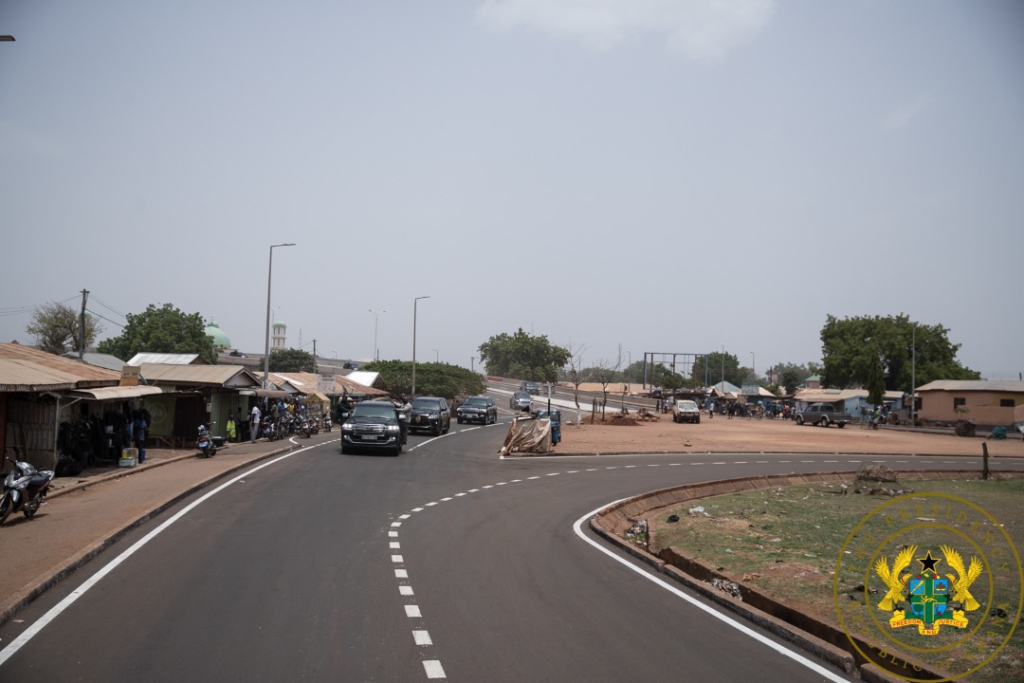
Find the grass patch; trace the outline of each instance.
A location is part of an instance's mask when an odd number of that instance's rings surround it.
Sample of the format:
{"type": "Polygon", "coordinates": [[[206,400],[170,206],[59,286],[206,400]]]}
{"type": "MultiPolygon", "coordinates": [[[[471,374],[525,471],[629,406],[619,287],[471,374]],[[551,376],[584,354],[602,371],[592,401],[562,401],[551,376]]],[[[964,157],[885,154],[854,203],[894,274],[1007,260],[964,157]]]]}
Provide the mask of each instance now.
{"type": "MultiPolygon", "coordinates": [[[[836,587],[844,624],[892,652],[906,652],[932,665],[958,674],[975,670],[968,680],[989,683],[1024,679],[1024,627],[1017,627],[1006,646],[988,663],[983,663],[1021,618],[1019,607],[1021,590],[1018,565],[1006,537],[1019,549],[1024,549],[1024,479],[1000,481],[912,480],[880,484],[847,482],[847,489],[836,483],[773,488],[703,499],[681,508],[666,510],[651,521],[653,554],[667,546],[700,561],[786,605],[838,626],[836,587]],[[893,629],[888,622],[893,614],[877,607],[887,590],[873,565],[882,556],[891,567],[899,550],[908,545],[919,546],[914,557],[923,557],[928,548],[942,560],[935,568],[940,576],[958,576],[939,549],[942,544],[957,549],[966,565],[972,556],[983,557],[988,564],[969,590],[982,606],[965,614],[970,624],[966,630],[944,625],[937,636],[920,635],[914,626],[893,629]],[[966,500],[995,516],[995,524],[978,511],[945,496],[966,500]],[[896,500],[880,493],[879,489],[913,491],[896,500]],[[857,524],[867,517],[867,521],[850,537],[857,524]],[[679,522],[667,522],[670,515],[678,515],[679,522]]],[[[922,565],[915,560],[899,575],[918,574],[922,565]]],[[[909,604],[899,605],[910,613],[909,604]]]]}

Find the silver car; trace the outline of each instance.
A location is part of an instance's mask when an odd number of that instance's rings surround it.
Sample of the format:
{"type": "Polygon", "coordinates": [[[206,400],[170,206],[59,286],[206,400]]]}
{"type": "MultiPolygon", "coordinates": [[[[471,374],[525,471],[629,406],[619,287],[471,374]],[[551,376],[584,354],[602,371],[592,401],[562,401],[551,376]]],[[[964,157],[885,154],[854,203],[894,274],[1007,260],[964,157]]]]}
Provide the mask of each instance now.
{"type": "Polygon", "coordinates": [[[530,394],[524,391],[515,391],[510,399],[510,409],[528,412],[532,409],[532,398],[530,394]]]}

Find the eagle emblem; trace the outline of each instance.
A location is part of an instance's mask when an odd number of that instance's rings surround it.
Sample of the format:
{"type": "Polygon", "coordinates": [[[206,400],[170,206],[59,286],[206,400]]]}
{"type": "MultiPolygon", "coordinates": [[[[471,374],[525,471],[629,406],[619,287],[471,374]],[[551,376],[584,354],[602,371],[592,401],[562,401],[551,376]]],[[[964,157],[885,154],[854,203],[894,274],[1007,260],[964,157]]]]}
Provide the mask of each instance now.
{"type": "Polygon", "coordinates": [[[957,572],[957,577],[949,573],[942,577],[936,570],[936,565],[943,560],[933,557],[930,550],[922,557],[915,558],[918,547],[909,546],[898,553],[891,568],[888,564],[888,558],[883,556],[874,565],[875,572],[888,588],[887,593],[877,605],[879,609],[893,612],[889,622],[892,629],[907,626],[917,626],[920,635],[937,635],[943,625],[966,629],[968,622],[964,615],[966,611],[975,611],[980,605],[969,592],[970,587],[983,571],[981,560],[972,556],[969,566],[965,569],[963,557],[951,546],[941,545],[940,548],[947,564],[957,572]],[[919,573],[903,573],[915,559],[922,565],[919,573]],[[908,603],[909,611],[900,608],[903,601],[908,603]],[[962,604],[962,609],[954,609],[954,603],[962,604]]]}

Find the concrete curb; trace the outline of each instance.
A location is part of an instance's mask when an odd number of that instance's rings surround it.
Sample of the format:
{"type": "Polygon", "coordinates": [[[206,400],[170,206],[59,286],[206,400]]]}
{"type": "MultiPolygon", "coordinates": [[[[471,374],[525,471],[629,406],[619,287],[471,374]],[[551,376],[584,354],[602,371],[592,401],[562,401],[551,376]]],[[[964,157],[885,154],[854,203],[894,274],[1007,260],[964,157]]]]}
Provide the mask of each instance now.
{"type": "MultiPolygon", "coordinates": [[[[982,455],[926,453],[913,453],[897,452],[887,453],[833,452],[821,451],[809,452],[777,451],[694,451],[660,450],[658,451],[620,451],[560,453],[556,451],[538,455],[526,454],[505,457],[568,457],[589,456],[656,455],[767,455],[816,456],[854,456],[863,457],[878,456],[893,457],[897,456],[910,457],[927,457],[974,458],[981,459],[982,455]]],[[[1023,455],[990,455],[990,460],[1017,460],[1024,459],[1023,455]]]]}
{"type": "MultiPolygon", "coordinates": [[[[637,520],[650,518],[660,510],[676,507],[702,498],[748,490],[759,490],[779,486],[840,481],[857,475],[857,471],[835,471],[826,473],[756,476],[683,485],[654,491],[627,499],[603,509],[589,521],[591,529],[621,550],[653,567],[657,572],[671,578],[709,600],[736,613],[778,636],[812,653],[849,674],[880,683],[903,680],[869,662],[857,666],[857,658],[850,652],[745,602],[719,591],[707,583],[645,550],[627,542],[619,536],[637,520]]],[[[976,475],[973,471],[954,470],[906,471],[914,478],[907,481],[921,480],[927,477],[953,478],[976,475]]],[[[773,605],[783,612],[783,607],[766,595],[706,567],[708,574],[739,584],[745,592],[756,594],[758,601],[773,605]]],[[[931,669],[919,662],[913,662],[922,668],[920,672],[944,680],[949,675],[931,669]]],[[[812,617],[807,618],[834,633],[835,627],[812,617]]],[[[1002,474],[1021,475],[1017,472],[994,472],[1002,474]]]]}
{"type": "MultiPolygon", "coordinates": [[[[302,447],[297,445],[290,445],[286,448],[276,449],[268,453],[258,454],[224,471],[200,481],[178,494],[147,511],[118,530],[87,547],[71,558],[51,575],[39,581],[33,585],[13,603],[0,611],[0,624],[3,624],[49,589],[89,562],[132,530],[186,498],[208,486],[256,463],[284,454],[302,447]]],[[[104,482],[119,479],[125,476],[196,456],[190,454],[167,459],[145,469],[130,468],[124,472],[112,472],[92,480],[61,489],[48,497],[73,491],[79,491],[90,486],[104,482]]]]}

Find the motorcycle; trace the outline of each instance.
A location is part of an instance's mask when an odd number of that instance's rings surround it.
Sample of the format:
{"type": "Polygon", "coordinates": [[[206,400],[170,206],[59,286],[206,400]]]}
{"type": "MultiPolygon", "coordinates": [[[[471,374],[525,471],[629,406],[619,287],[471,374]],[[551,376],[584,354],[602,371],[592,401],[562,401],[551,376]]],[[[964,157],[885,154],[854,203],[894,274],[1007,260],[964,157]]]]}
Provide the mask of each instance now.
{"type": "MultiPolygon", "coordinates": [[[[5,479],[3,496],[0,500],[0,524],[2,524],[10,514],[20,509],[27,518],[32,519],[41,505],[45,503],[44,498],[47,490],[55,475],[54,471],[48,470],[39,471],[28,462],[22,461],[7,457],[8,461],[14,466],[5,479]]],[[[19,456],[19,448],[15,446],[15,456],[19,456]]]]}
{"type": "Polygon", "coordinates": [[[310,438],[312,434],[311,424],[309,420],[304,418],[301,423],[301,434],[306,438],[310,438]]]}
{"type": "Polygon", "coordinates": [[[326,412],[323,417],[323,427],[324,431],[330,433],[332,430],[332,421],[330,415],[326,412]]]}
{"type": "Polygon", "coordinates": [[[277,424],[269,414],[264,420],[261,429],[261,436],[269,441],[277,440],[279,438],[277,424]]]}
{"type": "Polygon", "coordinates": [[[199,457],[208,458],[216,455],[216,446],[206,426],[201,424],[198,429],[197,447],[200,451],[199,457]]]}

